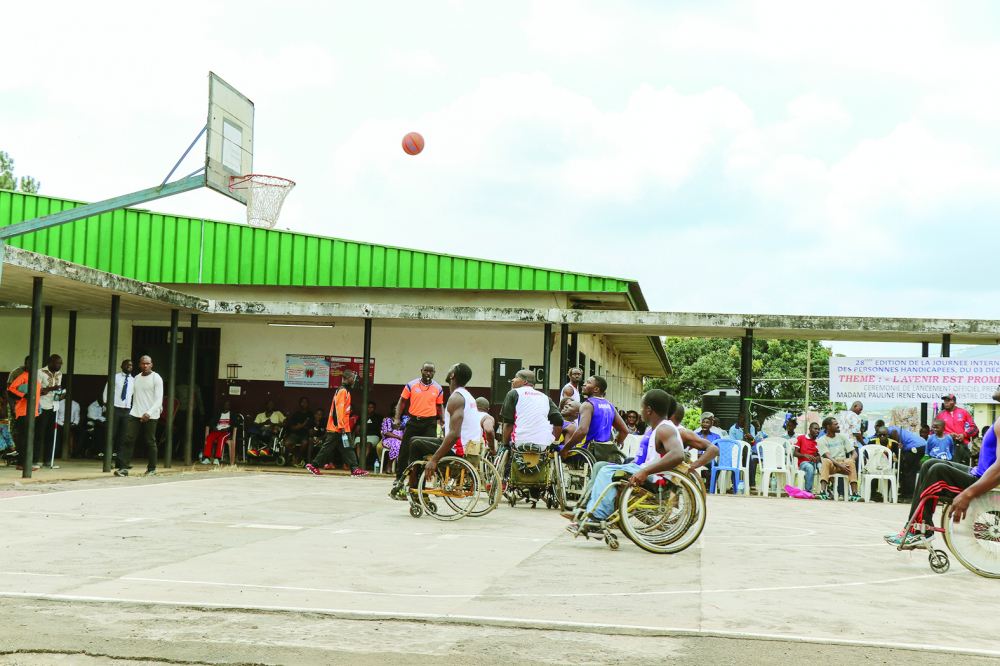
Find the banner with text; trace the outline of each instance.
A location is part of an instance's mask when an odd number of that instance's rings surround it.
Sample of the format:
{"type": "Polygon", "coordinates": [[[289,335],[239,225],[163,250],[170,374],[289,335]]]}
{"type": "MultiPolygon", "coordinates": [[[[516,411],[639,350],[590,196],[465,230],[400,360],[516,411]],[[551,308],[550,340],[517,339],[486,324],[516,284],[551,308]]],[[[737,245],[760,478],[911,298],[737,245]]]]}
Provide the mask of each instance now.
{"type": "MultiPolygon", "coordinates": [[[[341,387],[343,371],[349,369],[360,375],[363,364],[363,358],[357,357],[344,357],[317,355],[286,354],[286,360],[284,385],[288,387],[319,388],[324,389],[341,387]]],[[[369,382],[374,383],[375,359],[371,357],[369,368],[369,382]]]]}
{"type": "Polygon", "coordinates": [[[911,358],[831,357],[829,367],[830,399],[837,401],[866,400],[884,402],[937,402],[945,395],[954,394],[960,403],[989,403],[1000,382],[1000,359],[948,358],[911,358]]]}

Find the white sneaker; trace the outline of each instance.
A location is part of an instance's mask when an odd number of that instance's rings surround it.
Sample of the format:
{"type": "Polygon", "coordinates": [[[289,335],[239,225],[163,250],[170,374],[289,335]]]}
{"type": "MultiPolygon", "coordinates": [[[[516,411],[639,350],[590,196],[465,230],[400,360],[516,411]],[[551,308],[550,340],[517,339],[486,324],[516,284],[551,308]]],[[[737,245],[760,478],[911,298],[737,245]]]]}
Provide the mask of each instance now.
{"type": "Polygon", "coordinates": [[[220,464],[220,460],[217,458],[216,458],[212,460],[212,464],[216,466],[217,466],[220,464]]]}
{"type": "Polygon", "coordinates": [[[211,461],[207,458],[202,458],[199,462],[199,464],[206,465],[211,464],[211,461]]]}

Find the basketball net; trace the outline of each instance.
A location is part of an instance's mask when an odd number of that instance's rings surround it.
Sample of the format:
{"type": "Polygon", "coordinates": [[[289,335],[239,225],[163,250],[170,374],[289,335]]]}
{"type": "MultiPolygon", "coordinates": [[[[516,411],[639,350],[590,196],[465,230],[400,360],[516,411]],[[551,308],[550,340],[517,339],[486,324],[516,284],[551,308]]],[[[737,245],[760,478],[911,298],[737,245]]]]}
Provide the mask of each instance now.
{"type": "Polygon", "coordinates": [[[238,190],[247,190],[247,222],[249,226],[256,228],[273,229],[278,219],[285,198],[297,184],[293,181],[283,178],[265,175],[256,175],[252,174],[240,177],[231,177],[229,188],[231,192],[238,190]]]}

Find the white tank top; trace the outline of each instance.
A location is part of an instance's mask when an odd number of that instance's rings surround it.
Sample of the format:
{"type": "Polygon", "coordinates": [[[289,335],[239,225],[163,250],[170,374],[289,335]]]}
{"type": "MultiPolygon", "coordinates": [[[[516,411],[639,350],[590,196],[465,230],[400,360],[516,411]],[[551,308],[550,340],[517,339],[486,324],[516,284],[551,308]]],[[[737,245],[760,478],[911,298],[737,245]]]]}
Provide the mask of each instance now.
{"type": "MultiPolygon", "coordinates": [[[[646,459],[643,465],[645,465],[658,460],[663,456],[656,450],[655,443],[656,430],[650,434],[650,440],[648,444],[646,459]]],[[[666,419],[664,419],[658,427],[657,430],[665,424],[672,428],[677,436],[680,436],[678,429],[673,423],[666,419]]]]}
{"type": "MultiPolygon", "coordinates": [[[[473,441],[479,441],[482,435],[480,414],[474,397],[463,387],[455,389],[455,394],[461,395],[465,402],[462,423],[458,441],[453,447],[453,451],[459,455],[464,455],[464,444],[473,441]]],[[[445,422],[444,431],[447,435],[449,431],[450,415],[446,407],[444,417],[445,422]]]]}
{"type": "Polygon", "coordinates": [[[512,437],[513,443],[531,443],[546,446],[555,441],[552,432],[553,427],[548,418],[550,409],[550,399],[544,394],[527,385],[516,389],[518,399],[515,409],[515,422],[512,437]]]}
{"type": "Polygon", "coordinates": [[[577,388],[572,382],[568,382],[563,388],[560,394],[560,404],[562,400],[562,397],[565,393],[565,387],[571,387],[573,392],[572,399],[577,402],[580,402],[581,395],[577,388]]]}

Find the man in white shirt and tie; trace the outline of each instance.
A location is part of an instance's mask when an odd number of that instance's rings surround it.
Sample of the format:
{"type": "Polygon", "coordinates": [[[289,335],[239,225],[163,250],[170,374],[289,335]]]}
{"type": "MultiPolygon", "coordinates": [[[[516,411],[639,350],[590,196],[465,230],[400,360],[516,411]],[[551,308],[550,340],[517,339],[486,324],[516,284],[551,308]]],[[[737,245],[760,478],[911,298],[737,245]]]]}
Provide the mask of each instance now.
{"type": "MultiPolygon", "coordinates": [[[[121,365],[122,372],[115,374],[114,395],[114,408],[109,410],[108,427],[112,428],[113,451],[116,459],[115,467],[120,469],[121,445],[132,404],[134,389],[134,381],[131,375],[133,365],[130,359],[124,359],[121,365]]],[[[106,406],[108,401],[107,393],[108,387],[106,383],[103,395],[103,401],[106,406]]],[[[97,447],[103,450],[101,444],[97,447]]]]}
{"type": "Polygon", "coordinates": [[[105,441],[106,418],[104,414],[104,407],[101,400],[95,400],[87,407],[87,419],[86,430],[88,434],[88,440],[83,452],[85,458],[95,455],[99,457],[103,457],[103,448],[105,441]]]}
{"type": "Polygon", "coordinates": [[[145,476],[156,475],[157,449],[155,436],[157,423],[163,408],[163,382],[160,375],[152,371],[152,359],[148,356],[142,356],[139,364],[141,373],[133,378],[134,388],[132,404],[121,447],[121,454],[118,458],[120,467],[113,473],[117,476],[128,476],[131,465],[131,458],[136,438],[141,435],[147,447],[149,456],[145,476]]]}
{"type": "MultiPolygon", "coordinates": [[[[65,422],[66,403],[63,399],[56,403],[56,423],[59,428],[63,429],[60,441],[66,441],[63,439],[70,436],[70,443],[79,445],[80,406],[78,402],[74,400],[70,411],[70,422],[67,429],[65,422]]],[[[70,451],[72,455],[76,451],[70,451]]]]}

